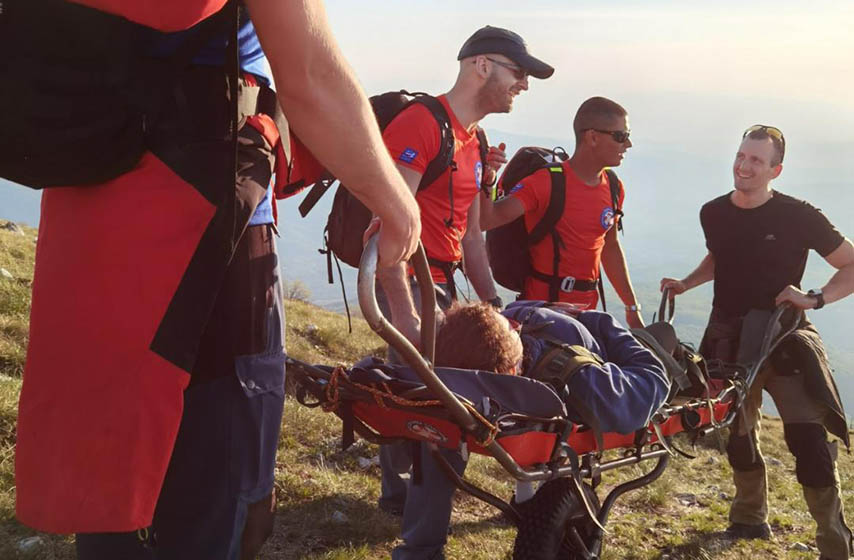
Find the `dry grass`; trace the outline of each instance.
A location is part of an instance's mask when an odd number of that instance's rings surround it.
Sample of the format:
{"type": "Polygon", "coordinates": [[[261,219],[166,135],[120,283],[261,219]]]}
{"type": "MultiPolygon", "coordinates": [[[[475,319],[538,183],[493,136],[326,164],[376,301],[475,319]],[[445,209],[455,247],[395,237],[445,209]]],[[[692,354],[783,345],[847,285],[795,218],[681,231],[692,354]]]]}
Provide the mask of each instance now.
{"type": "MultiPolygon", "coordinates": [[[[765,418],[761,440],[765,455],[780,460],[780,465],[769,465],[772,523],[777,536],[773,542],[730,543],[720,538],[733,490],[729,467],[713,441],[697,446],[695,460],[674,459],[660,481],[622,497],[612,513],[604,559],[761,559],[816,558],[817,552],[802,553],[791,550],[794,543],[814,544],[814,527],[794,478],[794,463],[784,444],[780,420],[765,418]]],[[[340,421],[333,415],[302,407],[290,398],[286,404],[276,477],[279,499],[276,531],[261,554],[262,559],[362,560],[387,558],[398,540],[399,520],[380,512],[375,506],[379,493],[379,468],[374,465],[361,468],[359,458],[374,459],[378,449],[361,440],[345,452],[340,450],[340,421]]],[[[16,411],[26,342],[26,331],[35,231],[27,230],[23,236],[0,231],[0,265],[16,277],[12,282],[0,280],[0,559],[70,559],[74,557],[71,538],[36,534],[14,520],[14,450],[16,411]],[[18,542],[30,536],[41,536],[42,544],[26,555],[18,551],[18,542]]],[[[302,302],[288,301],[288,352],[297,359],[320,364],[351,363],[365,355],[382,355],[384,347],[361,320],[354,320],[354,335],[347,335],[346,318],[302,302]]],[[[516,532],[491,507],[458,492],[446,554],[451,559],[479,560],[509,558],[516,532]]],[[[466,474],[474,482],[507,499],[512,494],[512,482],[494,460],[478,456],[472,459],[466,474]]],[[[849,454],[840,454],[839,466],[846,509],[854,512],[854,462],[849,454]]],[[[600,492],[643,472],[634,467],[605,474],[600,492]]]]}

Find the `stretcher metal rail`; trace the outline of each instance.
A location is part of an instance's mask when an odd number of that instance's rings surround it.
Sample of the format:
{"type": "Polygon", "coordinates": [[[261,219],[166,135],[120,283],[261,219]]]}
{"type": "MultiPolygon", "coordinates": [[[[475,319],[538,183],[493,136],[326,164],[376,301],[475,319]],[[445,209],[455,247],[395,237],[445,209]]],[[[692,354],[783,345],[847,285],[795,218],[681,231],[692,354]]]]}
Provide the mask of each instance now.
{"type": "MultiPolygon", "coordinates": [[[[734,419],[765,360],[784,336],[793,330],[796,320],[785,327],[781,321],[788,307],[782,306],[776,309],[767,324],[758,359],[746,369],[742,368],[719,393],[677,404],[665,404],[656,413],[650,425],[624,442],[622,456],[604,461],[598,440],[589,451],[576,452],[570,444],[571,438],[580,434],[579,426],[562,417],[539,418],[511,412],[495,417],[493,426],[475,411],[474,404],[452,392],[434,371],[436,323],[436,296],[425,252],[421,245],[412,260],[422,300],[421,352],[387,321],[379,309],[375,291],[378,256],[377,235],[366,243],[358,275],[358,298],[363,315],[372,329],[402,356],[424,385],[403,392],[388,402],[369,388],[349,380],[344,372],[310,365],[288,358],[288,366],[298,379],[298,399],[307,406],[336,405],[339,401],[351,403],[379,403],[384,408],[406,410],[413,399],[432,399],[442,405],[417,409],[419,416],[448,418],[461,432],[461,451],[467,454],[470,442],[473,451],[491,456],[517,481],[530,482],[569,478],[576,482],[573,490],[587,514],[587,528],[576,520],[567,527],[565,538],[571,551],[570,558],[598,559],[609,513],[617,498],[626,492],[647,485],[662,475],[671,456],[678,454],[689,456],[672,445],[671,436],[681,431],[690,431],[697,437],[728,427],[734,419]],[[556,434],[550,460],[523,467],[501,444],[501,424],[539,425],[543,431],[556,434]],[[613,488],[599,507],[592,505],[582,486],[581,480],[589,479],[595,488],[602,473],[657,458],[655,466],[648,473],[613,488]],[[334,385],[336,403],[331,403],[330,389],[334,385]],[[306,398],[309,393],[316,399],[313,403],[306,398]]],[[[498,508],[522,530],[524,513],[522,509],[472,484],[457,474],[442,456],[436,443],[423,442],[451,481],[460,489],[498,508]]],[[[368,440],[379,444],[399,441],[399,437],[386,437],[357,417],[337,411],[345,422],[345,446],[347,428],[368,440]]],[[[673,320],[675,304],[671,293],[664,291],[658,317],[668,322],[673,320]]]]}

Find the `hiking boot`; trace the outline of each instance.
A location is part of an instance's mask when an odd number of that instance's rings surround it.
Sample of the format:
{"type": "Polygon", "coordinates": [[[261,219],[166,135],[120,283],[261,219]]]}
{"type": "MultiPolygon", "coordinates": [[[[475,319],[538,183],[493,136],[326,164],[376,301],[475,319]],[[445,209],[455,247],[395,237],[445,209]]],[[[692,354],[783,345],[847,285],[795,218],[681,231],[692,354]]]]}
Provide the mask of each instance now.
{"type": "Polygon", "coordinates": [[[770,527],[767,522],[756,525],[738,523],[733,522],[725,531],[726,536],[733,539],[742,539],[751,540],[755,539],[770,540],[773,535],[770,527]]]}

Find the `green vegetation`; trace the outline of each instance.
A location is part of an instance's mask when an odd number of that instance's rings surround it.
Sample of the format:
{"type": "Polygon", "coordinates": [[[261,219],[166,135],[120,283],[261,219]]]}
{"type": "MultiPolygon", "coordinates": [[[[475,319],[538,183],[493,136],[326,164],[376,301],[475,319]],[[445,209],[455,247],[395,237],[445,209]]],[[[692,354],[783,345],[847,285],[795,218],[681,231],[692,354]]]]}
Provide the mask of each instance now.
{"type": "MultiPolygon", "coordinates": [[[[760,441],[769,463],[769,485],[771,489],[771,522],[777,537],[773,542],[731,543],[720,538],[733,490],[729,468],[713,437],[697,444],[695,459],[674,458],[662,478],[646,488],[631,492],[619,500],[612,514],[604,557],[610,559],[752,559],[815,558],[814,527],[794,478],[794,462],[784,443],[780,420],[765,417],[760,441]],[[810,553],[794,550],[796,542],[811,545],[810,553]]],[[[276,487],[279,498],[277,527],[261,557],[265,559],[362,560],[387,558],[397,542],[400,521],[379,511],[375,505],[380,490],[376,447],[361,440],[345,452],[340,450],[340,423],[334,415],[302,407],[290,398],[286,405],[277,466],[276,487]]],[[[24,229],[24,235],[0,230],[0,268],[6,269],[14,278],[0,277],[0,559],[74,559],[72,538],[39,534],[17,523],[14,517],[14,453],[16,410],[25,352],[36,231],[24,229]],[[36,536],[42,540],[28,552],[18,551],[21,540],[36,536]]],[[[382,355],[383,345],[362,320],[354,319],[354,334],[348,334],[346,318],[300,301],[286,301],[288,350],[296,359],[325,364],[350,363],[367,354],[382,355]]],[[[473,560],[508,558],[516,531],[493,508],[471,497],[457,493],[447,558],[473,560]]],[[[506,498],[512,494],[512,482],[495,461],[476,455],[470,464],[466,475],[477,484],[506,498]]],[[[839,464],[846,510],[854,512],[854,461],[849,454],[840,454],[839,464]]],[[[604,473],[604,490],[645,472],[652,464],[604,473]]],[[[682,441],[679,448],[691,451],[690,442],[682,441]]]]}

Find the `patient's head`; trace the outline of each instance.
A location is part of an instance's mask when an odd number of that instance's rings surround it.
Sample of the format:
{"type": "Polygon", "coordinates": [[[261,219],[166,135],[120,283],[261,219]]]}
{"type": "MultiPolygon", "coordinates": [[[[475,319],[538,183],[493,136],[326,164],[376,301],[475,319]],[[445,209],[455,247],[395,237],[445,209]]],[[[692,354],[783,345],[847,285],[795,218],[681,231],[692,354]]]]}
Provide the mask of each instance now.
{"type": "Polygon", "coordinates": [[[518,333],[512,328],[508,319],[495,311],[492,305],[483,302],[464,305],[456,305],[446,311],[444,321],[437,334],[435,365],[442,367],[451,367],[469,369],[476,369],[501,373],[516,373],[523,356],[523,347],[518,333]]]}

